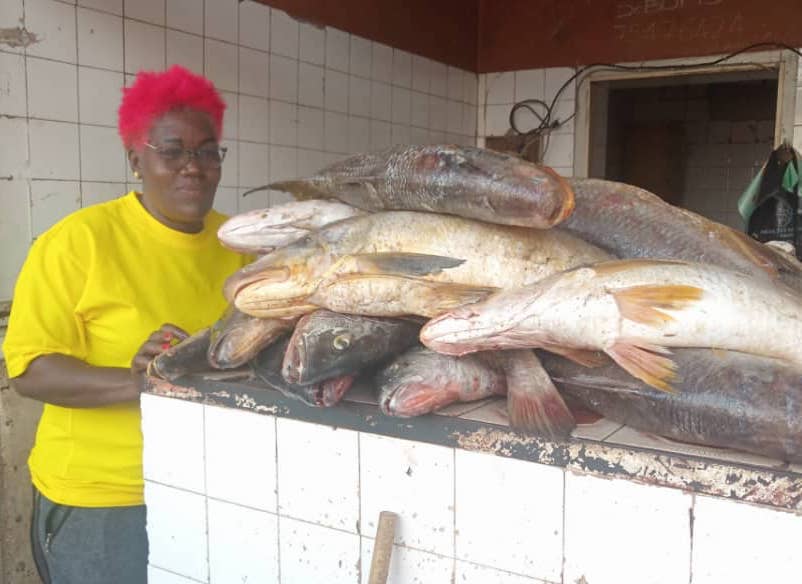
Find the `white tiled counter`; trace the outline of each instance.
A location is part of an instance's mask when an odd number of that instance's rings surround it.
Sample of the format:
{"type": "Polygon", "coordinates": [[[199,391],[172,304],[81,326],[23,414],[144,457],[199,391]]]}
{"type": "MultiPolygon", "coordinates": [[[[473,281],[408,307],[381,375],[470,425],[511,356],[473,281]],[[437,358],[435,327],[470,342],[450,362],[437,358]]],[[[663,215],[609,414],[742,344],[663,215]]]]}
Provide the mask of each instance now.
{"type": "Polygon", "coordinates": [[[715,460],[701,455],[610,444],[596,437],[606,420],[566,443],[551,443],[518,434],[482,415],[461,415],[499,406],[498,402],[461,406],[461,411],[406,420],[386,418],[367,400],[355,400],[327,410],[310,408],[272,391],[255,390],[238,381],[197,381],[178,386],[153,381],[142,399],[151,584],[208,583],[367,583],[378,514],[384,509],[399,513],[389,583],[523,584],[540,582],[574,584],[745,584],[802,582],[802,472],[787,465],[715,460]]]}

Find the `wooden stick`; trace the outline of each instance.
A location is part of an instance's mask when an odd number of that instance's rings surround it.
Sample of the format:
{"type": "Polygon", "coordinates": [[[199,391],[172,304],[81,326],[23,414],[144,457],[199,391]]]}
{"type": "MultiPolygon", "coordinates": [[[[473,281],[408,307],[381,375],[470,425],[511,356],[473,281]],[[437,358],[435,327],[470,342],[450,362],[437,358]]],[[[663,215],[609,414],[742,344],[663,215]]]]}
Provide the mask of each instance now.
{"type": "Polygon", "coordinates": [[[389,571],[391,557],[395,531],[398,515],[389,511],[382,511],[380,514],[375,538],[370,570],[368,584],[386,584],[389,571]]]}

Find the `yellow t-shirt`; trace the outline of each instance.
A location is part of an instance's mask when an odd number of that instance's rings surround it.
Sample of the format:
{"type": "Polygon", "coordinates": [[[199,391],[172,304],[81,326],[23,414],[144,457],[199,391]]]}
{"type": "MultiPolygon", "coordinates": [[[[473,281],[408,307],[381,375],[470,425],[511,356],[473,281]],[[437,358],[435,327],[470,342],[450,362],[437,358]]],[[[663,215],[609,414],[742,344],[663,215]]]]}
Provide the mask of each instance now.
{"type": "MultiPolygon", "coordinates": [[[[134,191],[115,200],[83,209],[65,218],[35,240],[16,283],[11,314],[3,348],[10,377],[20,376],[35,357],[55,353],[76,357],[92,365],[129,368],[132,358],[147,337],[164,323],[173,323],[191,334],[215,321],[227,306],[221,290],[226,277],[246,263],[247,257],[224,249],[215,234],[226,217],[214,211],[207,216],[203,232],[188,234],[170,229],[153,218],[140,203],[134,191]]],[[[87,507],[142,505],[143,501],[142,444],[139,402],[94,408],[69,408],[45,404],[29,462],[33,483],[47,498],[62,504],[87,507]]]]}

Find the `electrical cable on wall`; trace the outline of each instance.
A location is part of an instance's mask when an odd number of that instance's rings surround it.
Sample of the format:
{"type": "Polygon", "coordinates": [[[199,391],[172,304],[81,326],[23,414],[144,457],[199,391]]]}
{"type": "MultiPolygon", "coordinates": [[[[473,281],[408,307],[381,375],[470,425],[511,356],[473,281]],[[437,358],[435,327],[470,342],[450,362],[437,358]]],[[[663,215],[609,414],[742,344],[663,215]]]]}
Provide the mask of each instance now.
{"type": "Polygon", "coordinates": [[[748,51],[758,48],[781,48],[792,52],[802,58],[802,51],[783,43],[764,42],[751,45],[713,60],[699,63],[670,65],[625,65],[605,63],[594,63],[579,68],[558,90],[549,104],[539,99],[527,99],[517,102],[512,106],[509,116],[509,126],[516,134],[525,136],[521,152],[535,141],[541,141],[540,159],[543,159],[548,148],[549,136],[552,131],[568,122],[576,116],[576,107],[573,113],[564,120],[552,119],[554,108],[560,96],[570,84],[591,69],[605,68],[609,69],[633,71],[690,70],[715,66],[748,51]],[[516,113],[521,110],[526,110],[537,118],[539,124],[533,129],[523,132],[518,129],[515,120],[516,113]],[[536,107],[543,112],[538,113],[536,107]]]}

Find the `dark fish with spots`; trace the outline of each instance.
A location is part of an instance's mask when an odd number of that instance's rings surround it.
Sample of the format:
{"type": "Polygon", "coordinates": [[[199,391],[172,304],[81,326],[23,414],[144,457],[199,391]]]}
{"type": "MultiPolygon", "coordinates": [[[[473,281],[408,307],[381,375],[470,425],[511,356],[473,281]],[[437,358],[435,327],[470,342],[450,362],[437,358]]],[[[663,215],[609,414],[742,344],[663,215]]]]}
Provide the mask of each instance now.
{"type": "Polygon", "coordinates": [[[291,335],[287,335],[265,349],[249,362],[254,373],[268,388],[276,390],[288,397],[299,400],[311,406],[318,407],[331,407],[340,401],[353,383],[355,375],[343,375],[307,385],[296,384],[285,381],[281,373],[281,367],[285,352],[291,335]]]}
{"type": "Polygon", "coordinates": [[[550,168],[533,164],[511,155],[484,149],[451,145],[435,145],[415,146],[403,145],[380,151],[355,155],[326,167],[311,177],[277,182],[261,187],[289,192],[298,199],[334,198],[360,209],[371,211],[398,210],[423,211],[449,214],[496,223],[537,228],[548,228],[559,223],[571,214],[574,206],[574,197],[566,181],[550,168]]]}
{"type": "Polygon", "coordinates": [[[354,316],[323,310],[318,310],[301,318],[297,323],[284,355],[282,373],[285,381],[303,385],[320,382],[330,378],[353,374],[383,361],[417,343],[418,333],[423,322],[411,319],[354,316]]]}
{"type": "Polygon", "coordinates": [[[673,394],[657,390],[634,378],[611,361],[601,367],[587,368],[555,355],[539,351],[542,364],[558,388],[569,400],[617,422],[626,424],[639,430],[681,441],[716,447],[737,449],[792,462],[802,462],[802,370],[777,360],[743,353],[704,349],[676,349],[671,352],[681,379],[673,394]]]}
{"type": "Polygon", "coordinates": [[[227,369],[239,367],[245,364],[282,335],[293,329],[295,319],[262,319],[245,314],[236,309],[233,305],[229,305],[224,315],[211,327],[210,340],[207,356],[209,364],[218,369],[227,369]]]}

